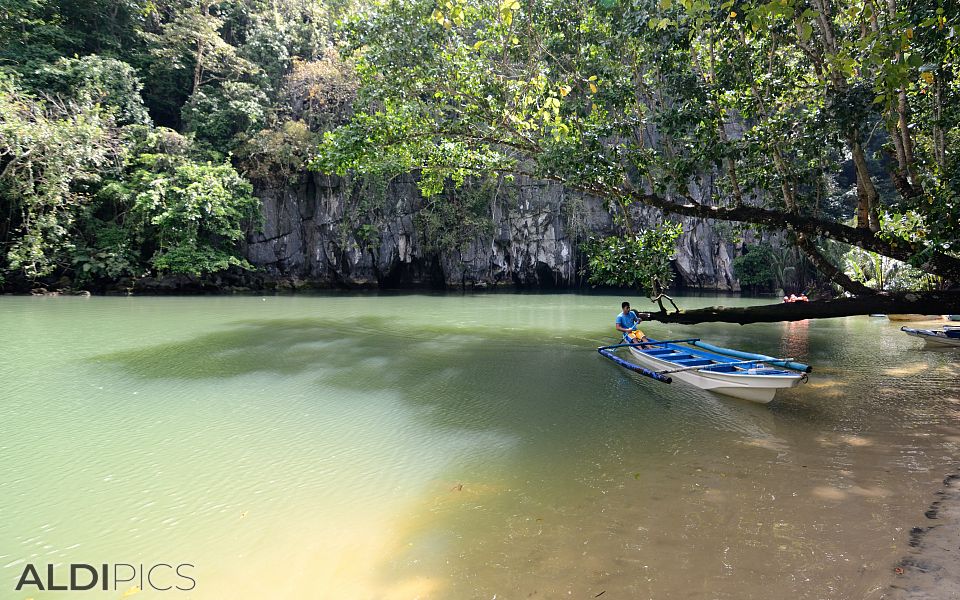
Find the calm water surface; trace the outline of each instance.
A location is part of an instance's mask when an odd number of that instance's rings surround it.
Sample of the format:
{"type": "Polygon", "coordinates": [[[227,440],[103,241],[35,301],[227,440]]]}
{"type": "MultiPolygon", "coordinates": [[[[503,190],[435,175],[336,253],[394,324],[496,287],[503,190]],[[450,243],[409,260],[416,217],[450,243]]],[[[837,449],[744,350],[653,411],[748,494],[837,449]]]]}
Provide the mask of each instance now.
{"type": "MultiPolygon", "coordinates": [[[[610,342],[619,296],[447,295],[152,298],[0,298],[0,598],[78,598],[78,592],[12,592],[25,563],[192,563],[197,586],[191,593],[139,593],[142,598],[504,599],[527,598],[629,599],[882,598],[896,564],[945,474],[954,470],[960,442],[960,359],[958,353],[926,351],[886,320],[862,317],[783,324],[674,326],[650,324],[647,332],[661,339],[696,335],[720,344],[798,358],[816,366],[811,381],[764,406],[718,397],[678,383],[667,386],[625,371],[596,355],[595,346],[610,342]]],[[[751,300],[687,298],[683,306],[751,304],[751,300]]],[[[121,591],[82,593],[83,598],[121,598],[121,591]]]]}

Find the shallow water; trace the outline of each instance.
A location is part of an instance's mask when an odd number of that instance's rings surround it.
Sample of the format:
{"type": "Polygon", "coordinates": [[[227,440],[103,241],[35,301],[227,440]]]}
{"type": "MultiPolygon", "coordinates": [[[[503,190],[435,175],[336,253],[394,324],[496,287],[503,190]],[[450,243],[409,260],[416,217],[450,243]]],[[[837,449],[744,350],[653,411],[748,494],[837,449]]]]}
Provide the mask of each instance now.
{"type": "MultiPolygon", "coordinates": [[[[438,295],[149,298],[0,298],[0,598],[77,598],[77,592],[12,591],[26,564],[113,563],[189,563],[197,586],[191,592],[142,592],[142,598],[319,598],[370,599],[609,598],[881,598],[943,475],[954,469],[960,438],[960,352],[928,351],[884,319],[861,317],[784,324],[672,326],[648,323],[648,333],[662,339],[698,336],[717,344],[794,357],[816,366],[809,383],[764,406],[711,395],[680,383],[664,385],[625,371],[596,355],[595,346],[610,342],[619,296],[486,294],[438,295]]],[[[747,299],[684,298],[683,306],[758,303],[747,299]]],[[[120,598],[128,584],[106,592],[85,592],[84,598],[120,598]]]]}

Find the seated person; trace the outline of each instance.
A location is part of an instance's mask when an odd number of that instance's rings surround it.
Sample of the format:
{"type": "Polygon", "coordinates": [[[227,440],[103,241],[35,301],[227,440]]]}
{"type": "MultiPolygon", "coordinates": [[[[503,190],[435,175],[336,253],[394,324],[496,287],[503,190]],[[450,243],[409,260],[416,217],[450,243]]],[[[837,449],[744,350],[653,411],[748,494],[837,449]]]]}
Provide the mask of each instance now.
{"type": "Polygon", "coordinates": [[[648,342],[649,338],[636,326],[641,321],[636,312],[632,311],[628,302],[622,302],[622,312],[616,317],[615,326],[618,331],[626,335],[629,339],[639,342],[648,342]]]}

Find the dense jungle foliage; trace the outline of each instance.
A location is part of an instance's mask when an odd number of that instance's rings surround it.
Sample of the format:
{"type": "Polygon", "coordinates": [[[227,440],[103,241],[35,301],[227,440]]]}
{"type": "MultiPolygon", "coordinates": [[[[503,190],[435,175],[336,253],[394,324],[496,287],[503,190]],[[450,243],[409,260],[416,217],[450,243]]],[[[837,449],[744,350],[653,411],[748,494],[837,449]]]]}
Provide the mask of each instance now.
{"type": "MultiPolygon", "coordinates": [[[[604,198],[619,216],[620,236],[586,244],[592,281],[644,286],[662,276],[676,232],[670,216],[704,217],[784,233],[788,246],[833,283],[857,295],[889,288],[880,272],[908,273],[905,289],[945,288],[960,283],[960,51],[956,0],[382,0],[374,2],[287,0],[5,0],[0,15],[0,278],[25,282],[63,275],[78,283],[155,274],[203,275],[248,266],[238,244],[259,220],[251,179],[289,180],[305,168],[383,178],[414,171],[432,208],[423,226],[474,217],[476,206],[443,206],[443,190],[480,181],[524,177],[561,181],[569,190],[604,198]],[[668,219],[662,227],[639,232],[631,215],[636,204],[659,208],[668,219]]],[[[774,272],[763,285],[788,277],[774,272]]]]}
{"type": "Polygon", "coordinates": [[[250,178],[285,180],[299,173],[319,140],[316,133],[339,123],[356,90],[352,70],[336,53],[333,32],[346,3],[299,0],[195,0],[4,0],[0,24],[0,281],[28,283],[64,274],[76,285],[154,274],[201,276],[233,267],[250,268],[237,243],[258,223],[259,201],[253,196],[250,178]]]}

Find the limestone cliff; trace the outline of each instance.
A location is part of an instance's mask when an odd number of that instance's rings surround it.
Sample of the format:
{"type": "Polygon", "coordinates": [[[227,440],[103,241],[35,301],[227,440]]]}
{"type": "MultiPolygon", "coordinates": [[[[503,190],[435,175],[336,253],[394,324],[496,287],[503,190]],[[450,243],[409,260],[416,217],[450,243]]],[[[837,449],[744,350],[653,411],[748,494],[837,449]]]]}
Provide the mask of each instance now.
{"type": "MultiPolygon", "coordinates": [[[[248,240],[247,257],[271,278],[306,281],[318,285],[366,285],[389,287],[479,288],[502,285],[543,288],[574,287],[585,285],[578,245],[590,235],[609,235],[616,230],[613,216],[601,200],[569,192],[558,184],[524,180],[504,184],[480,200],[479,213],[486,226],[463,232],[467,237],[443,234],[462,226],[460,222],[433,223],[431,233],[425,233],[425,218],[436,207],[421,196],[412,177],[398,178],[385,185],[376,201],[370,202],[370,191],[342,178],[306,173],[295,183],[279,185],[258,185],[258,195],[263,199],[263,229],[248,240]],[[437,244],[435,238],[454,238],[454,243],[437,244]]],[[[733,273],[732,260],[740,251],[715,223],[694,219],[683,219],[684,230],[674,265],[678,275],[673,285],[715,290],[740,291],[733,273]]],[[[657,212],[637,207],[634,217],[639,226],[655,224],[661,218],[657,212]]]]}

